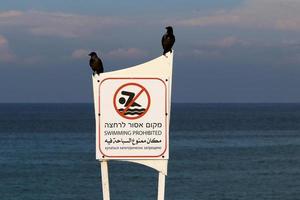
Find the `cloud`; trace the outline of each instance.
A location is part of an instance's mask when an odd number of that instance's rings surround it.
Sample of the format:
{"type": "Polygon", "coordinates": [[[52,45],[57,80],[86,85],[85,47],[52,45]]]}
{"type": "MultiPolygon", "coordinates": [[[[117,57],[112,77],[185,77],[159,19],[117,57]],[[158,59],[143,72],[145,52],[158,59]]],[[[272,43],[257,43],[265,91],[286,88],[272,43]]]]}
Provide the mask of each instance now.
{"type": "Polygon", "coordinates": [[[37,56],[38,55],[34,56],[31,56],[23,59],[22,62],[22,63],[30,65],[33,65],[39,63],[43,63],[41,62],[45,61],[45,57],[41,56],[37,56]]]}
{"type": "Polygon", "coordinates": [[[9,46],[8,40],[4,37],[5,36],[0,35],[0,62],[14,62],[16,57],[14,53],[11,50],[9,46]]]}
{"type": "MultiPolygon", "coordinates": [[[[175,54],[183,58],[190,57],[205,59],[214,60],[218,60],[226,58],[234,52],[239,52],[239,53],[243,52],[245,48],[249,49],[250,48],[257,48],[257,44],[255,41],[244,39],[240,39],[239,37],[233,36],[227,36],[222,38],[200,41],[194,44],[193,45],[190,49],[184,51],[178,52],[175,54]]],[[[261,47],[261,43],[259,43],[259,47],[261,47]]]]}
{"type": "Polygon", "coordinates": [[[192,27],[198,27],[221,26],[228,26],[248,28],[271,29],[287,31],[300,31],[300,0],[246,0],[242,5],[233,9],[224,11],[218,12],[213,13],[207,16],[197,16],[192,18],[186,19],[180,19],[172,22],[174,24],[179,26],[192,27]]]}
{"type": "Polygon", "coordinates": [[[283,66],[286,66],[286,64],[291,65],[295,64],[298,65],[300,64],[300,53],[294,53],[296,54],[286,56],[286,58],[284,60],[285,63],[283,63],[283,66]]]}
{"type": "Polygon", "coordinates": [[[7,40],[4,36],[0,35],[0,46],[2,46],[7,45],[8,41],[7,40]]]}
{"type": "Polygon", "coordinates": [[[30,64],[30,65],[42,62],[44,59],[45,61],[45,57],[41,56],[35,56],[23,57],[23,58],[18,56],[18,58],[16,55],[10,47],[9,42],[4,36],[0,35],[0,62],[9,63],[17,63],[26,64],[30,64]]]}
{"type": "Polygon", "coordinates": [[[72,58],[75,59],[86,59],[88,58],[88,54],[91,52],[85,49],[77,49],[73,51],[71,55],[72,58]]]}
{"type": "Polygon", "coordinates": [[[230,37],[221,38],[223,39],[213,42],[211,42],[211,46],[214,46],[224,48],[230,48],[230,47],[238,45],[245,46],[250,44],[249,42],[239,39],[238,38],[233,36],[228,36],[230,37]]]}
{"type": "Polygon", "coordinates": [[[278,20],[276,26],[277,24],[277,28],[281,30],[285,30],[296,31],[300,30],[300,19],[281,19],[283,20],[278,20]]]}
{"type": "MultiPolygon", "coordinates": [[[[187,53],[191,55],[189,56],[192,56],[198,58],[214,59],[218,59],[222,58],[223,55],[222,54],[220,51],[215,49],[211,50],[198,49],[194,49],[190,52],[187,53]]],[[[185,56],[187,56],[186,54],[185,56]]]]}
{"type": "MultiPolygon", "coordinates": [[[[119,49],[114,49],[107,52],[96,51],[101,58],[115,60],[125,60],[138,59],[143,58],[147,56],[147,52],[144,51],[144,50],[136,48],[117,48],[119,49]]],[[[74,59],[86,59],[88,58],[88,54],[92,51],[91,50],[85,49],[80,48],[75,50],[71,53],[71,58],[74,59]]]]}
{"type": "Polygon", "coordinates": [[[4,18],[17,17],[22,16],[23,13],[20,11],[10,10],[12,11],[8,11],[0,12],[0,18],[4,18]]]}
{"type": "Polygon", "coordinates": [[[224,14],[222,15],[215,15],[200,17],[188,19],[179,20],[179,21],[171,23],[181,26],[184,26],[201,27],[216,25],[222,25],[235,24],[239,22],[240,22],[240,17],[235,15],[224,14]]]}
{"type": "Polygon", "coordinates": [[[147,56],[147,52],[144,51],[140,49],[136,48],[129,48],[125,49],[121,48],[116,49],[112,50],[107,53],[106,54],[107,57],[113,59],[136,59],[143,58],[147,56]]]}
{"type": "Polygon", "coordinates": [[[34,35],[41,36],[54,36],[66,38],[75,38],[84,36],[88,36],[93,34],[98,33],[104,30],[109,30],[113,28],[118,27],[126,26],[130,24],[135,23],[131,20],[127,20],[123,18],[113,17],[93,16],[70,14],[55,12],[27,11],[23,12],[19,11],[12,10],[10,11],[0,12],[0,27],[20,27],[24,28],[29,32],[34,35]]]}

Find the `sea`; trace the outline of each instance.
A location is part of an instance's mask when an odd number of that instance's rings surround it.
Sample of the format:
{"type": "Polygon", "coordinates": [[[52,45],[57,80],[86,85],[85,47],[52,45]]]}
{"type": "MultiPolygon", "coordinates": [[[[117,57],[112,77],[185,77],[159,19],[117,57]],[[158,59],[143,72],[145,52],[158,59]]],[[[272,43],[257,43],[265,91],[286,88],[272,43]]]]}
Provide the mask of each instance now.
{"type": "MultiPolygon", "coordinates": [[[[170,129],[170,157],[166,181],[165,200],[300,200],[300,104],[198,104],[174,103],[172,107],[170,129]]],[[[0,104],[0,200],[102,200],[100,163],[95,158],[95,124],[93,104],[0,104]]],[[[157,183],[158,175],[155,170],[138,164],[116,161],[109,161],[110,200],[157,200],[157,183]]]]}

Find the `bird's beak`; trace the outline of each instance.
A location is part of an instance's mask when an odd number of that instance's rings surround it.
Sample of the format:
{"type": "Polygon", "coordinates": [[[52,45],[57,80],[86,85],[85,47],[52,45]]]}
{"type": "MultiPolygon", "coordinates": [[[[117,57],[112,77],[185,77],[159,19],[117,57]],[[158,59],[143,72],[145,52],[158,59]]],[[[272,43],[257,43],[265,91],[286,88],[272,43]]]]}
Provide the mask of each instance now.
{"type": "Polygon", "coordinates": [[[91,52],[90,54],[87,55],[91,56],[91,52]]]}

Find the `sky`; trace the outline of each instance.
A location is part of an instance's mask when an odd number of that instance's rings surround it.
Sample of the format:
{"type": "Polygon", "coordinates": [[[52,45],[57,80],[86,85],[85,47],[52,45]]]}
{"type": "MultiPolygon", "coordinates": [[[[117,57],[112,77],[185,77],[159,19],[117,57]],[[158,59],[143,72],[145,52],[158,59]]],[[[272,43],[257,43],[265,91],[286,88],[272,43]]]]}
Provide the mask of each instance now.
{"type": "Polygon", "coordinates": [[[49,1],[31,0],[1,0],[0,15],[0,103],[9,102],[26,102],[30,103],[47,102],[55,103],[66,102],[92,102],[92,91],[91,72],[88,63],[90,51],[97,51],[104,63],[105,71],[111,71],[126,68],[154,59],[162,54],[161,38],[165,31],[164,27],[172,24],[176,38],[174,47],[173,102],[226,103],[300,103],[300,0],[179,0],[147,1],[129,0],[125,1],[79,0],[53,0],[49,1]]]}

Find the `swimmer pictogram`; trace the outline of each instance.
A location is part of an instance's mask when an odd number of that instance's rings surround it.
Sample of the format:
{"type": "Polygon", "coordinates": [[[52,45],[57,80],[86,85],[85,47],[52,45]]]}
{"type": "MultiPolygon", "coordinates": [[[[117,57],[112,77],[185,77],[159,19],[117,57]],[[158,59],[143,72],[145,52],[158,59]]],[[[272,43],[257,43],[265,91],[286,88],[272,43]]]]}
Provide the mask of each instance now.
{"type": "Polygon", "coordinates": [[[150,97],[149,93],[145,87],[139,84],[135,83],[126,83],[118,88],[114,96],[114,106],[116,111],[121,117],[132,120],[140,118],[146,114],[150,106],[150,97]]]}

